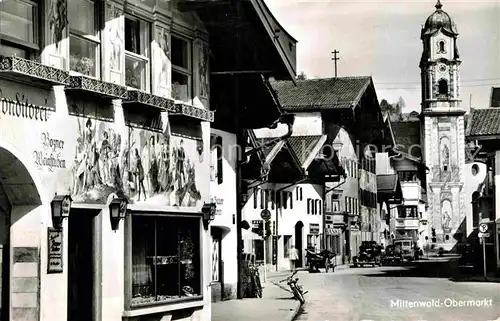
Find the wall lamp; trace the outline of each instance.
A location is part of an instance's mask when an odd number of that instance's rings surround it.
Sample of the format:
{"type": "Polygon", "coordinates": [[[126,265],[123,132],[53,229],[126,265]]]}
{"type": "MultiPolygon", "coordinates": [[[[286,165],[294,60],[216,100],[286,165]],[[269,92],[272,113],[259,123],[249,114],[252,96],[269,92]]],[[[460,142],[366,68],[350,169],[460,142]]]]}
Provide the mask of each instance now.
{"type": "Polygon", "coordinates": [[[56,194],[54,198],[51,202],[51,213],[52,217],[53,227],[57,229],[62,229],[62,224],[64,219],[69,217],[72,199],[69,195],[58,195],[56,194]]]}
{"type": "Polygon", "coordinates": [[[127,207],[128,203],[127,199],[123,198],[115,198],[110,202],[109,206],[111,225],[113,231],[117,230],[119,226],[119,222],[126,217],[127,213],[127,207]]]}
{"type": "Polygon", "coordinates": [[[213,203],[205,203],[202,208],[203,217],[203,221],[205,228],[207,230],[209,223],[215,219],[216,208],[216,204],[212,202],[213,203]]]}

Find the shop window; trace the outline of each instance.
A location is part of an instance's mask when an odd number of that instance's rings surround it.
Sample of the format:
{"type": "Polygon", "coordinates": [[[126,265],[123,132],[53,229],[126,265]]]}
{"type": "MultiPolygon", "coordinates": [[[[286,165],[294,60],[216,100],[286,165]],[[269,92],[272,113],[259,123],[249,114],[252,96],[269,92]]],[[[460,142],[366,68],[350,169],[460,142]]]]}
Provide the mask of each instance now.
{"type": "Polygon", "coordinates": [[[150,24],[138,18],[126,14],[125,19],[125,52],[126,86],[149,92],[149,69],[150,47],[150,24]]]}
{"type": "Polygon", "coordinates": [[[196,218],[158,217],[134,215],[132,219],[132,292],[131,305],[134,306],[176,300],[180,298],[201,295],[200,232],[200,220],[196,218]]]}
{"type": "Polygon", "coordinates": [[[291,192],[287,192],[289,196],[290,204],[290,209],[293,209],[293,193],[291,192]]]}
{"type": "Polygon", "coordinates": [[[192,67],[191,62],[192,42],[186,39],[172,35],[171,40],[172,73],[172,98],[185,102],[191,103],[192,95],[192,67]]]}
{"type": "Polygon", "coordinates": [[[1,40],[0,44],[0,54],[6,56],[17,56],[22,58],[31,59],[35,58],[35,54],[39,51],[39,35],[38,31],[39,23],[39,8],[37,3],[32,1],[5,1],[0,1],[0,23],[1,21],[0,36],[1,40]]]}
{"type": "Polygon", "coordinates": [[[289,257],[289,251],[291,247],[292,243],[291,244],[292,238],[292,236],[290,235],[284,235],[283,242],[284,253],[284,257],[287,258],[289,257]]]}
{"type": "Polygon", "coordinates": [[[287,209],[288,197],[289,196],[287,192],[282,192],[283,202],[283,208],[286,209],[287,209]]]}
{"type": "Polygon", "coordinates": [[[96,6],[96,2],[89,0],[72,0],[68,2],[68,15],[70,35],[70,70],[86,76],[99,77],[99,69],[100,43],[98,31],[99,30],[98,21],[98,12],[101,12],[96,6]]]}

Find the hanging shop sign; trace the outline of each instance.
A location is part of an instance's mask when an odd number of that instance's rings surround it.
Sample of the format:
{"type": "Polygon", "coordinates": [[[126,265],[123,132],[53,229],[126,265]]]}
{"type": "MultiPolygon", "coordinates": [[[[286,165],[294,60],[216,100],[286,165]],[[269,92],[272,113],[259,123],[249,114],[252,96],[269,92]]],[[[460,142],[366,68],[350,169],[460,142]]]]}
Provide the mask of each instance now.
{"type": "Polygon", "coordinates": [[[47,273],[63,273],[63,233],[62,229],[55,229],[49,226],[48,231],[48,256],[47,273]]]}
{"type": "Polygon", "coordinates": [[[211,197],[211,202],[216,204],[216,210],[215,214],[218,215],[222,215],[224,200],[223,198],[215,197],[211,197]]]}
{"type": "Polygon", "coordinates": [[[318,235],[319,233],[319,224],[315,223],[310,223],[309,226],[309,234],[314,235],[318,235]]]}

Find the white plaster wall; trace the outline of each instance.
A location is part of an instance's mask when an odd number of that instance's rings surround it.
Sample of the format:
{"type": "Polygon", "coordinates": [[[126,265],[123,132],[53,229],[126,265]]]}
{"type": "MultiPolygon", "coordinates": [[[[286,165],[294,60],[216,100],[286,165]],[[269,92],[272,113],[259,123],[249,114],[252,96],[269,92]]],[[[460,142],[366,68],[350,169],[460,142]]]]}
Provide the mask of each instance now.
{"type": "MultiPolygon", "coordinates": [[[[280,237],[278,241],[278,265],[280,269],[288,269],[290,265],[288,259],[284,259],[283,244],[283,235],[292,235],[291,243],[295,246],[295,224],[300,221],[304,224],[302,237],[303,249],[298,249],[303,258],[303,262],[305,262],[304,252],[307,246],[307,236],[309,233],[309,224],[314,223],[319,224],[320,234],[323,232],[323,211],[319,214],[307,214],[307,198],[323,200],[323,188],[321,185],[305,184],[299,184],[287,188],[282,191],[292,191],[293,203],[293,209],[288,206],[285,210],[282,206],[280,209],[271,209],[271,203],[268,204],[268,208],[272,215],[271,221],[276,223],[276,215],[278,215],[278,230],[277,232],[280,237]],[[302,188],[302,201],[297,200],[296,187],[302,188]]],[[[262,220],[260,215],[261,211],[260,193],[257,193],[257,208],[254,208],[254,200],[255,194],[251,193],[249,199],[243,209],[243,220],[246,220],[251,226],[252,220],[262,220]]],[[[249,230],[245,232],[244,236],[245,240],[245,252],[251,252],[247,249],[251,247],[251,238],[259,238],[249,230]]],[[[283,184],[268,183],[260,186],[261,190],[268,189],[278,190],[289,185],[283,184]]]]}
{"type": "Polygon", "coordinates": [[[223,149],[223,182],[219,185],[216,179],[210,182],[210,196],[218,198],[223,200],[223,204],[221,214],[216,216],[211,225],[229,228],[229,232],[223,236],[222,243],[222,259],[224,262],[224,283],[236,284],[237,280],[237,251],[236,226],[233,222],[233,217],[236,213],[236,174],[235,170],[237,161],[236,154],[231,151],[231,146],[236,146],[236,135],[234,134],[215,129],[211,129],[212,134],[222,137],[223,149]]]}
{"type": "Polygon", "coordinates": [[[463,194],[466,219],[466,223],[467,235],[468,236],[472,233],[473,229],[472,204],[471,205],[472,198],[472,194],[476,191],[480,192],[482,188],[482,184],[487,176],[487,167],[484,163],[466,163],[465,165],[464,174],[466,183],[463,188],[464,190],[463,194]],[[472,165],[478,165],[479,171],[475,177],[472,173],[472,165]]]}
{"type": "MultiPolygon", "coordinates": [[[[293,131],[292,136],[300,136],[323,135],[323,130],[321,113],[317,112],[313,112],[309,113],[301,113],[295,114],[295,119],[293,127],[293,131]]],[[[286,134],[288,130],[287,126],[283,124],[279,124],[276,129],[270,129],[266,128],[256,129],[255,132],[256,136],[260,138],[271,137],[278,137],[286,134]]]]}

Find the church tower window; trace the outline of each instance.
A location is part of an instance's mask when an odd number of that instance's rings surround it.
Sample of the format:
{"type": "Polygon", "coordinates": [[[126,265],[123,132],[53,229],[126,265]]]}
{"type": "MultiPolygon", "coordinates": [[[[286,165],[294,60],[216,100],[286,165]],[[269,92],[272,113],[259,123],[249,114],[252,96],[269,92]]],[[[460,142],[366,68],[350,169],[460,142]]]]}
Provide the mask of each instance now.
{"type": "Polygon", "coordinates": [[[439,50],[438,54],[439,53],[446,53],[445,46],[445,42],[446,41],[442,40],[438,42],[439,50]]]}
{"type": "Polygon", "coordinates": [[[439,95],[448,95],[448,84],[446,80],[444,79],[440,79],[438,83],[438,89],[439,95]]]}

